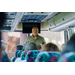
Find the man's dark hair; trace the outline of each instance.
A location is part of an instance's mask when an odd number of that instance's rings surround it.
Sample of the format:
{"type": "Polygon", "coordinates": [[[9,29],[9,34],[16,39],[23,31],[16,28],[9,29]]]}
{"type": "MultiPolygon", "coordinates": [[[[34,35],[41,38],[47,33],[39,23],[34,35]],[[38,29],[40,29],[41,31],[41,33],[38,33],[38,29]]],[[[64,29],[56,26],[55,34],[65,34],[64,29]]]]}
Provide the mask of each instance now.
{"type": "Polygon", "coordinates": [[[30,50],[37,50],[37,48],[36,44],[32,42],[28,42],[25,46],[25,51],[28,52],[30,50]]]}
{"type": "Polygon", "coordinates": [[[23,46],[22,45],[18,45],[16,49],[17,50],[22,50],[23,46]]]}

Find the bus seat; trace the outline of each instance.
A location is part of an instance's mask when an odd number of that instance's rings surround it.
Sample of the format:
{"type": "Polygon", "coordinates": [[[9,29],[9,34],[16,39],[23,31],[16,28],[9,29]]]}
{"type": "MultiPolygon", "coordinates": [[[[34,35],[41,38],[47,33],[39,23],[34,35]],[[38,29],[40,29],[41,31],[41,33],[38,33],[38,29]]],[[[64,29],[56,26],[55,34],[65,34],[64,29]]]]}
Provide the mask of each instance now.
{"type": "Polygon", "coordinates": [[[50,62],[50,56],[48,52],[42,52],[40,53],[39,53],[36,59],[37,62],[50,62]]]}
{"type": "Polygon", "coordinates": [[[58,60],[58,59],[60,52],[42,52],[38,54],[36,61],[39,62],[57,62],[58,60]]]}
{"type": "Polygon", "coordinates": [[[21,53],[23,53],[19,50],[17,54],[17,57],[21,57],[21,53]]]}
{"type": "Polygon", "coordinates": [[[69,52],[64,54],[59,58],[58,62],[75,62],[75,52],[69,52]]]}
{"type": "Polygon", "coordinates": [[[49,51],[51,52],[48,52],[50,56],[50,62],[57,62],[60,54],[60,52],[53,51],[49,51]]]}
{"type": "Polygon", "coordinates": [[[25,55],[26,57],[25,51],[22,51],[21,58],[21,60],[25,60],[25,55]]]}
{"type": "Polygon", "coordinates": [[[15,55],[12,59],[13,63],[15,61],[18,55],[18,51],[20,50],[16,50],[15,55]]]}
{"type": "Polygon", "coordinates": [[[27,52],[26,59],[27,62],[35,62],[35,60],[40,51],[36,50],[31,50],[27,52]]]}
{"type": "Polygon", "coordinates": [[[15,57],[12,58],[13,63],[14,62],[18,60],[19,57],[21,61],[21,52],[22,54],[21,50],[17,50],[15,53],[15,57]]]}

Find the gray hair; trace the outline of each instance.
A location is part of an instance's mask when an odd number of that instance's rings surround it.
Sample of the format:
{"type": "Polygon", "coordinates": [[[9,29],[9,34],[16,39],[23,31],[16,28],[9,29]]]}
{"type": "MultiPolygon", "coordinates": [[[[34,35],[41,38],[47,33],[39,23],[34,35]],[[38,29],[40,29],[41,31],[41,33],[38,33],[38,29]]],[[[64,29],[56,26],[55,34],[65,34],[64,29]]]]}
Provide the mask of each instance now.
{"type": "Polygon", "coordinates": [[[28,52],[30,50],[37,50],[37,48],[36,44],[32,42],[28,42],[25,46],[25,51],[28,52]]]}

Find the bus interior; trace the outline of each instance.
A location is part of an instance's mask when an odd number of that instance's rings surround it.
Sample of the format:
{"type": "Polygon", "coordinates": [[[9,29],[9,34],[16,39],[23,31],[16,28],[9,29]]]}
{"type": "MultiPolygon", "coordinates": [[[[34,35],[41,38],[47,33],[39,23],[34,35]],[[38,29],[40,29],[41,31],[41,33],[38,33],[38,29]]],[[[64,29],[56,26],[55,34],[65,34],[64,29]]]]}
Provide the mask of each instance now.
{"type": "Polygon", "coordinates": [[[44,37],[44,38],[46,42],[46,44],[50,42],[51,42],[57,45],[60,50],[61,45],[66,43],[75,32],[75,12],[5,12],[6,18],[4,22],[2,32],[1,30],[2,34],[2,41],[3,39],[6,45],[6,49],[5,50],[8,55],[11,59],[15,56],[16,47],[19,45],[24,45],[25,41],[27,37],[32,35],[32,33],[27,33],[23,32],[23,23],[39,23],[40,25],[40,31],[39,35],[43,37],[44,37]]]}

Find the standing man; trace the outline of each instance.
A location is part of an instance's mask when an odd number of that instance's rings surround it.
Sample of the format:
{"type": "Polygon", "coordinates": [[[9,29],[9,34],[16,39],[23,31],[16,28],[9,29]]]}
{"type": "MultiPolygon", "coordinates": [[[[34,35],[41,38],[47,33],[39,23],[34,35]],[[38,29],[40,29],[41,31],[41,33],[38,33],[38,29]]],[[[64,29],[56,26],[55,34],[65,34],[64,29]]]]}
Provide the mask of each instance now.
{"type": "Polygon", "coordinates": [[[45,45],[46,43],[43,37],[42,37],[38,35],[38,31],[39,31],[37,27],[33,27],[32,30],[32,36],[30,36],[26,39],[25,44],[29,42],[34,42],[37,46],[38,50],[42,49],[40,48],[43,47],[44,43],[45,45]]]}

